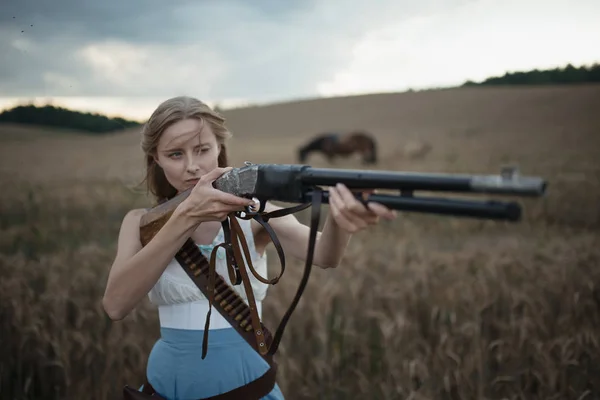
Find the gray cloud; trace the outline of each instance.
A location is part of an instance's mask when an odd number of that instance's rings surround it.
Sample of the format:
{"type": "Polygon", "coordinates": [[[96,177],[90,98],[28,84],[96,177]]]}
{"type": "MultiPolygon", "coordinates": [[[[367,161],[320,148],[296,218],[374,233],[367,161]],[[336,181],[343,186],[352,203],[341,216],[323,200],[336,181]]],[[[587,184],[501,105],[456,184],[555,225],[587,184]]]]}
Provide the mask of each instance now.
{"type": "Polygon", "coordinates": [[[247,17],[274,19],[285,21],[286,17],[302,10],[311,5],[310,1],[286,4],[272,0],[265,0],[254,2],[246,2],[242,0],[221,0],[217,1],[189,0],[178,0],[175,4],[159,0],[104,0],[100,1],[82,0],[54,0],[50,1],[28,0],[9,0],[1,6],[0,26],[7,26],[16,31],[21,29],[40,40],[52,40],[54,36],[65,36],[76,35],[82,39],[117,38],[134,42],[154,42],[159,41],[173,43],[185,40],[185,32],[194,29],[197,33],[206,34],[226,28],[229,23],[238,22],[236,14],[243,10],[247,13],[247,17]]]}
{"type": "Polygon", "coordinates": [[[248,98],[261,101],[279,97],[313,95],[317,82],[330,77],[350,59],[352,46],[369,28],[392,21],[400,21],[420,13],[436,12],[445,7],[452,7],[458,1],[427,1],[403,3],[397,0],[380,1],[378,7],[370,6],[365,1],[353,0],[342,2],[321,0],[286,2],[275,0],[254,1],[236,0],[203,1],[199,0],[180,0],[171,3],[160,0],[105,0],[101,1],[77,0],[9,0],[0,7],[0,54],[4,55],[0,69],[0,93],[5,96],[164,96],[185,93],[214,98],[248,98]]]}

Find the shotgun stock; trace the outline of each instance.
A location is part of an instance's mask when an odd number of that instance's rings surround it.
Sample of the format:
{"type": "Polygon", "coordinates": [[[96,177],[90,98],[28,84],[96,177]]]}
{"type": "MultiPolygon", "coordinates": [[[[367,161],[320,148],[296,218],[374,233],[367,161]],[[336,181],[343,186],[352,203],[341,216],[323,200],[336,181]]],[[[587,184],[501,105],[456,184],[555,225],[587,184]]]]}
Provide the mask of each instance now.
{"type": "Polygon", "coordinates": [[[170,218],[174,211],[181,202],[187,198],[191,192],[191,188],[179,194],[173,198],[148,210],[141,218],[140,225],[140,240],[143,246],[147,244],[170,218]]]}

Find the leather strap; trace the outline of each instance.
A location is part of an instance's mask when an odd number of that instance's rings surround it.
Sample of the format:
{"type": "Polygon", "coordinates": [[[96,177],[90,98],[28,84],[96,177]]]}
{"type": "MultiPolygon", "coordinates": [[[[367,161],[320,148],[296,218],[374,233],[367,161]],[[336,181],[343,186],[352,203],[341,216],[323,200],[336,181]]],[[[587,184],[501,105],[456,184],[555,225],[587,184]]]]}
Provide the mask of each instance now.
{"type": "Polygon", "coordinates": [[[242,399],[253,400],[258,400],[268,395],[273,389],[276,379],[276,367],[271,367],[265,374],[253,381],[245,385],[221,394],[200,400],[238,400],[242,399]]]}
{"type": "Polygon", "coordinates": [[[290,306],[281,321],[269,350],[269,355],[274,355],[277,350],[284,331],[288,321],[296,307],[302,295],[308,281],[310,274],[313,260],[319,221],[320,221],[320,211],[322,200],[323,192],[318,188],[313,191],[310,229],[309,238],[309,242],[305,264],[304,272],[296,293],[294,298],[290,306]]]}
{"type": "MultiPolygon", "coordinates": [[[[317,188],[313,193],[309,242],[304,272],[293,301],[282,319],[274,337],[260,320],[249,276],[244,264],[242,249],[248,263],[248,268],[259,281],[268,284],[276,284],[285,270],[285,256],[281,245],[272,227],[268,224],[268,220],[297,212],[311,206],[311,203],[277,210],[269,213],[247,211],[243,218],[240,213],[233,213],[222,223],[224,232],[225,242],[214,247],[209,262],[192,240],[188,239],[174,257],[209,301],[209,310],[207,314],[202,347],[202,359],[207,355],[210,317],[213,306],[262,357],[270,367],[261,377],[245,385],[222,394],[201,400],[259,399],[267,395],[275,386],[277,365],[273,360],[287,324],[301,297],[310,276],[320,218],[320,209],[324,192],[317,188]],[[254,219],[262,225],[268,233],[275,247],[281,262],[281,272],[277,277],[270,280],[259,275],[252,264],[249,250],[243,231],[236,218],[254,219]],[[225,248],[228,273],[231,281],[234,285],[243,284],[248,301],[248,305],[216,271],[216,254],[219,248],[225,248]]],[[[146,380],[144,388],[153,388],[146,380]]]]}

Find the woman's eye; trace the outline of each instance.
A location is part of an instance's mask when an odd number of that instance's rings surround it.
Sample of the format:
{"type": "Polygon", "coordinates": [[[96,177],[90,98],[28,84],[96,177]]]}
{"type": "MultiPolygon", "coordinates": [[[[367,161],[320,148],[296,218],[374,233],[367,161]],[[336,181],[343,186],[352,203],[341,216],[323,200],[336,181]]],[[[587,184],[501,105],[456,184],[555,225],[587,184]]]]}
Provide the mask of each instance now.
{"type": "Polygon", "coordinates": [[[176,158],[180,156],[181,156],[181,152],[177,151],[178,152],[173,152],[169,154],[169,157],[172,158],[176,158]]]}

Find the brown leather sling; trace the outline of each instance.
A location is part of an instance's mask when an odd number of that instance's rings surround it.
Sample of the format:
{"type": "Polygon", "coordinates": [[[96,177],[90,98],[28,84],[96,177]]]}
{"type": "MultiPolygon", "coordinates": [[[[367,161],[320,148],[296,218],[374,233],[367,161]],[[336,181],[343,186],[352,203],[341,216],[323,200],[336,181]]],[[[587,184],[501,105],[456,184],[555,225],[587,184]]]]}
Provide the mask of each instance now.
{"type": "MultiPolygon", "coordinates": [[[[322,201],[322,191],[317,188],[313,193],[312,203],[276,210],[268,213],[263,212],[264,203],[256,213],[247,209],[244,216],[240,213],[232,213],[222,223],[225,241],[213,248],[210,263],[190,237],[176,254],[175,258],[209,301],[209,309],[206,319],[202,348],[202,358],[204,359],[208,350],[209,321],[213,306],[227,320],[255,351],[259,353],[270,367],[262,376],[247,384],[222,394],[198,400],[210,400],[259,399],[271,392],[276,382],[277,365],[273,359],[288,321],[298,303],[310,276],[320,216],[320,209],[322,201]],[[274,336],[259,318],[253,291],[242,255],[243,250],[251,273],[260,281],[266,284],[276,284],[285,271],[285,256],[281,245],[268,220],[297,212],[312,205],[309,241],[304,272],[293,301],[284,315],[274,336]],[[237,218],[254,219],[262,225],[270,236],[280,259],[281,271],[279,275],[271,280],[261,277],[254,268],[244,235],[237,218]],[[231,283],[244,285],[244,290],[248,299],[248,305],[220,275],[216,273],[216,254],[219,248],[225,248],[228,273],[231,283]]],[[[141,241],[143,246],[147,244],[170,217],[174,208],[172,204],[182,201],[182,196],[152,209],[142,217],[140,232],[141,241]]],[[[146,379],[142,392],[128,386],[124,387],[124,399],[138,399],[161,398],[146,379]]]]}

